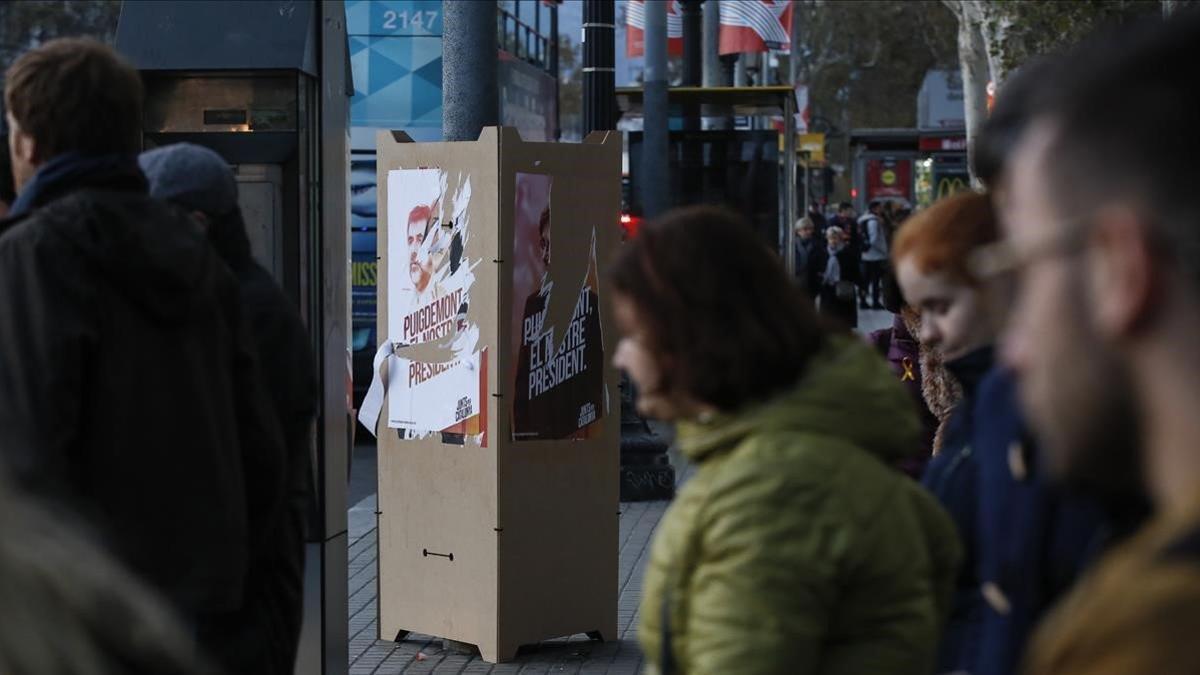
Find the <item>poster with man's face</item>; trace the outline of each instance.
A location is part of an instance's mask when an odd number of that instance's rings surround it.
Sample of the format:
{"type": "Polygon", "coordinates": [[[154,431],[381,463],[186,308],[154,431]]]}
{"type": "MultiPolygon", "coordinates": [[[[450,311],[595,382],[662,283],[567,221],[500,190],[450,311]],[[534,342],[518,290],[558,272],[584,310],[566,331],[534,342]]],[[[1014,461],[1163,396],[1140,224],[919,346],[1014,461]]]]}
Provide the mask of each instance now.
{"type": "Polygon", "coordinates": [[[475,262],[465,255],[469,236],[470,177],[431,168],[388,171],[388,337],[395,354],[389,369],[389,427],[406,430],[408,438],[440,433],[444,442],[462,444],[468,436],[476,438],[480,445],[486,445],[487,349],[478,350],[479,330],[469,319],[470,292],[475,262]],[[411,357],[406,351],[418,345],[431,345],[442,360],[411,357]]]}
{"type": "Polygon", "coordinates": [[[587,262],[587,269],[566,269],[555,266],[552,241],[551,175],[517,173],[516,180],[513,256],[513,287],[511,325],[513,350],[513,403],[512,436],[514,440],[584,439],[599,431],[598,420],[606,413],[607,401],[603,375],[604,361],[595,256],[595,239],[593,234],[590,257],[573,256],[587,262]],[[566,325],[555,326],[549,316],[553,294],[572,294],[574,308],[566,325]]]}

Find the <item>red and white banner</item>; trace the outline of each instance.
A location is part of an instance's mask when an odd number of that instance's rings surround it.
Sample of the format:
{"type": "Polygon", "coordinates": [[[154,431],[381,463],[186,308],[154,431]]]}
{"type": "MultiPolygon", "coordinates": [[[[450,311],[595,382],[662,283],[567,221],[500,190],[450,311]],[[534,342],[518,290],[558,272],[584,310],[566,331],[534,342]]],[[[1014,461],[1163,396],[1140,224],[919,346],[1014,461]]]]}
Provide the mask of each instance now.
{"type": "MultiPolygon", "coordinates": [[[[644,56],[645,0],[628,0],[626,7],[626,56],[632,58],[644,56]]],[[[667,48],[669,56],[682,56],[683,51],[682,15],[678,0],[649,0],[653,2],[667,2],[667,48]]]]}
{"type": "Polygon", "coordinates": [[[738,0],[720,2],[720,13],[719,54],[765,52],[771,50],[790,53],[790,30],[793,8],[792,0],[738,0]]]}

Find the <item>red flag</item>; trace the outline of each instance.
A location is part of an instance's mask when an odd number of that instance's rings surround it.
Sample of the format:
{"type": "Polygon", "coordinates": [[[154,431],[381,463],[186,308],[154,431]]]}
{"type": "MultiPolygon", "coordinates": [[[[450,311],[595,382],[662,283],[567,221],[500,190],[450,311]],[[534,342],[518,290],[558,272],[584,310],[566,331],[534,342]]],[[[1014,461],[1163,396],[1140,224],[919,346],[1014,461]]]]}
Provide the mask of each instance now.
{"type": "MultiPolygon", "coordinates": [[[[626,7],[626,47],[627,57],[631,58],[644,56],[644,50],[645,0],[628,0],[626,7]]],[[[678,0],[650,0],[654,2],[667,2],[667,47],[669,56],[682,56],[683,51],[682,19],[678,0]]]]}
{"type": "Polygon", "coordinates": [[[719,54],[774,51],[790,52],[790,31],[793,8],[792,0],[740,0],[736,2],[720,2],[720,15],[719,54]]]}

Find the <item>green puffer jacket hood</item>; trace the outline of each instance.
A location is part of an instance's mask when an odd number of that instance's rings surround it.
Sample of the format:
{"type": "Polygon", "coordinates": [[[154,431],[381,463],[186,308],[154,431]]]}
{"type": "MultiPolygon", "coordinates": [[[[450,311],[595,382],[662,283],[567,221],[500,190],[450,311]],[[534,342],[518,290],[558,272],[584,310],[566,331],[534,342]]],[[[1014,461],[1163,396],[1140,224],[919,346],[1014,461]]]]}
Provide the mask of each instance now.
{"type": "Polygon", "coordinates": [[[889,464],[914,448],[918,424],[910,399],[883,362],[869,347],[850,337],[831,337],[793,389],[736,413],[678,425],[678,447],[697,467],[660,523],[645,576],[638,638],[644,648],[648,674],[723,675],[727,674],[924,675],[932,671],[939,630],[948,610],[961,551],[952,522],[928,493],[889,464]]]}
{"type": "Polygon", "coordinates": [[[919,423],[910,398],[896,383],[883,361],[870,349],[854,340],[841,336],[830,338],[828,346],[813,359],[797,386],[765,403],[752,406],[738,414],[718,415],[703,422],[679,422],[678,427],[679,449],[693,462],[701,462],[711,453],[728,448],[749,434],[795,431],[807,434],[836,436],[888,462],[908,457],[918,445],[919,423]]]}

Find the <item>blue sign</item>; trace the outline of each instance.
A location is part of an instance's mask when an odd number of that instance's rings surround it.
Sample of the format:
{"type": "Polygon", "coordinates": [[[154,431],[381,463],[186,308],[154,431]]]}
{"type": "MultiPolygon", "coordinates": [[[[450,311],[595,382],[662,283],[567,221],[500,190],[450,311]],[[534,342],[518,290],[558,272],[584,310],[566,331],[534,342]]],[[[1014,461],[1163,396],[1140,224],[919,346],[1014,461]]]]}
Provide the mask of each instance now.
{"type": "Polygon", "coordinates": [[[441,36],[443,28],[442,5],[441,0],[345,0],[348,33],[352,35],[395,36],[441,36]]]}
{"type": "Polygon", "coordinates": [[[393,129],[440,129],[442,122],[442,0],[345,0],[350,55],[355,91],[351,103],[351,126],[393,129]]]}
{"type": "Polygon", "coordinates": [[[440,37],[383,37],[350,35],[349,43],[355,90],[351,103],[351,126],[395,129],[422,128],[440,128],[442,121],[442,41],[440,37]]]}

